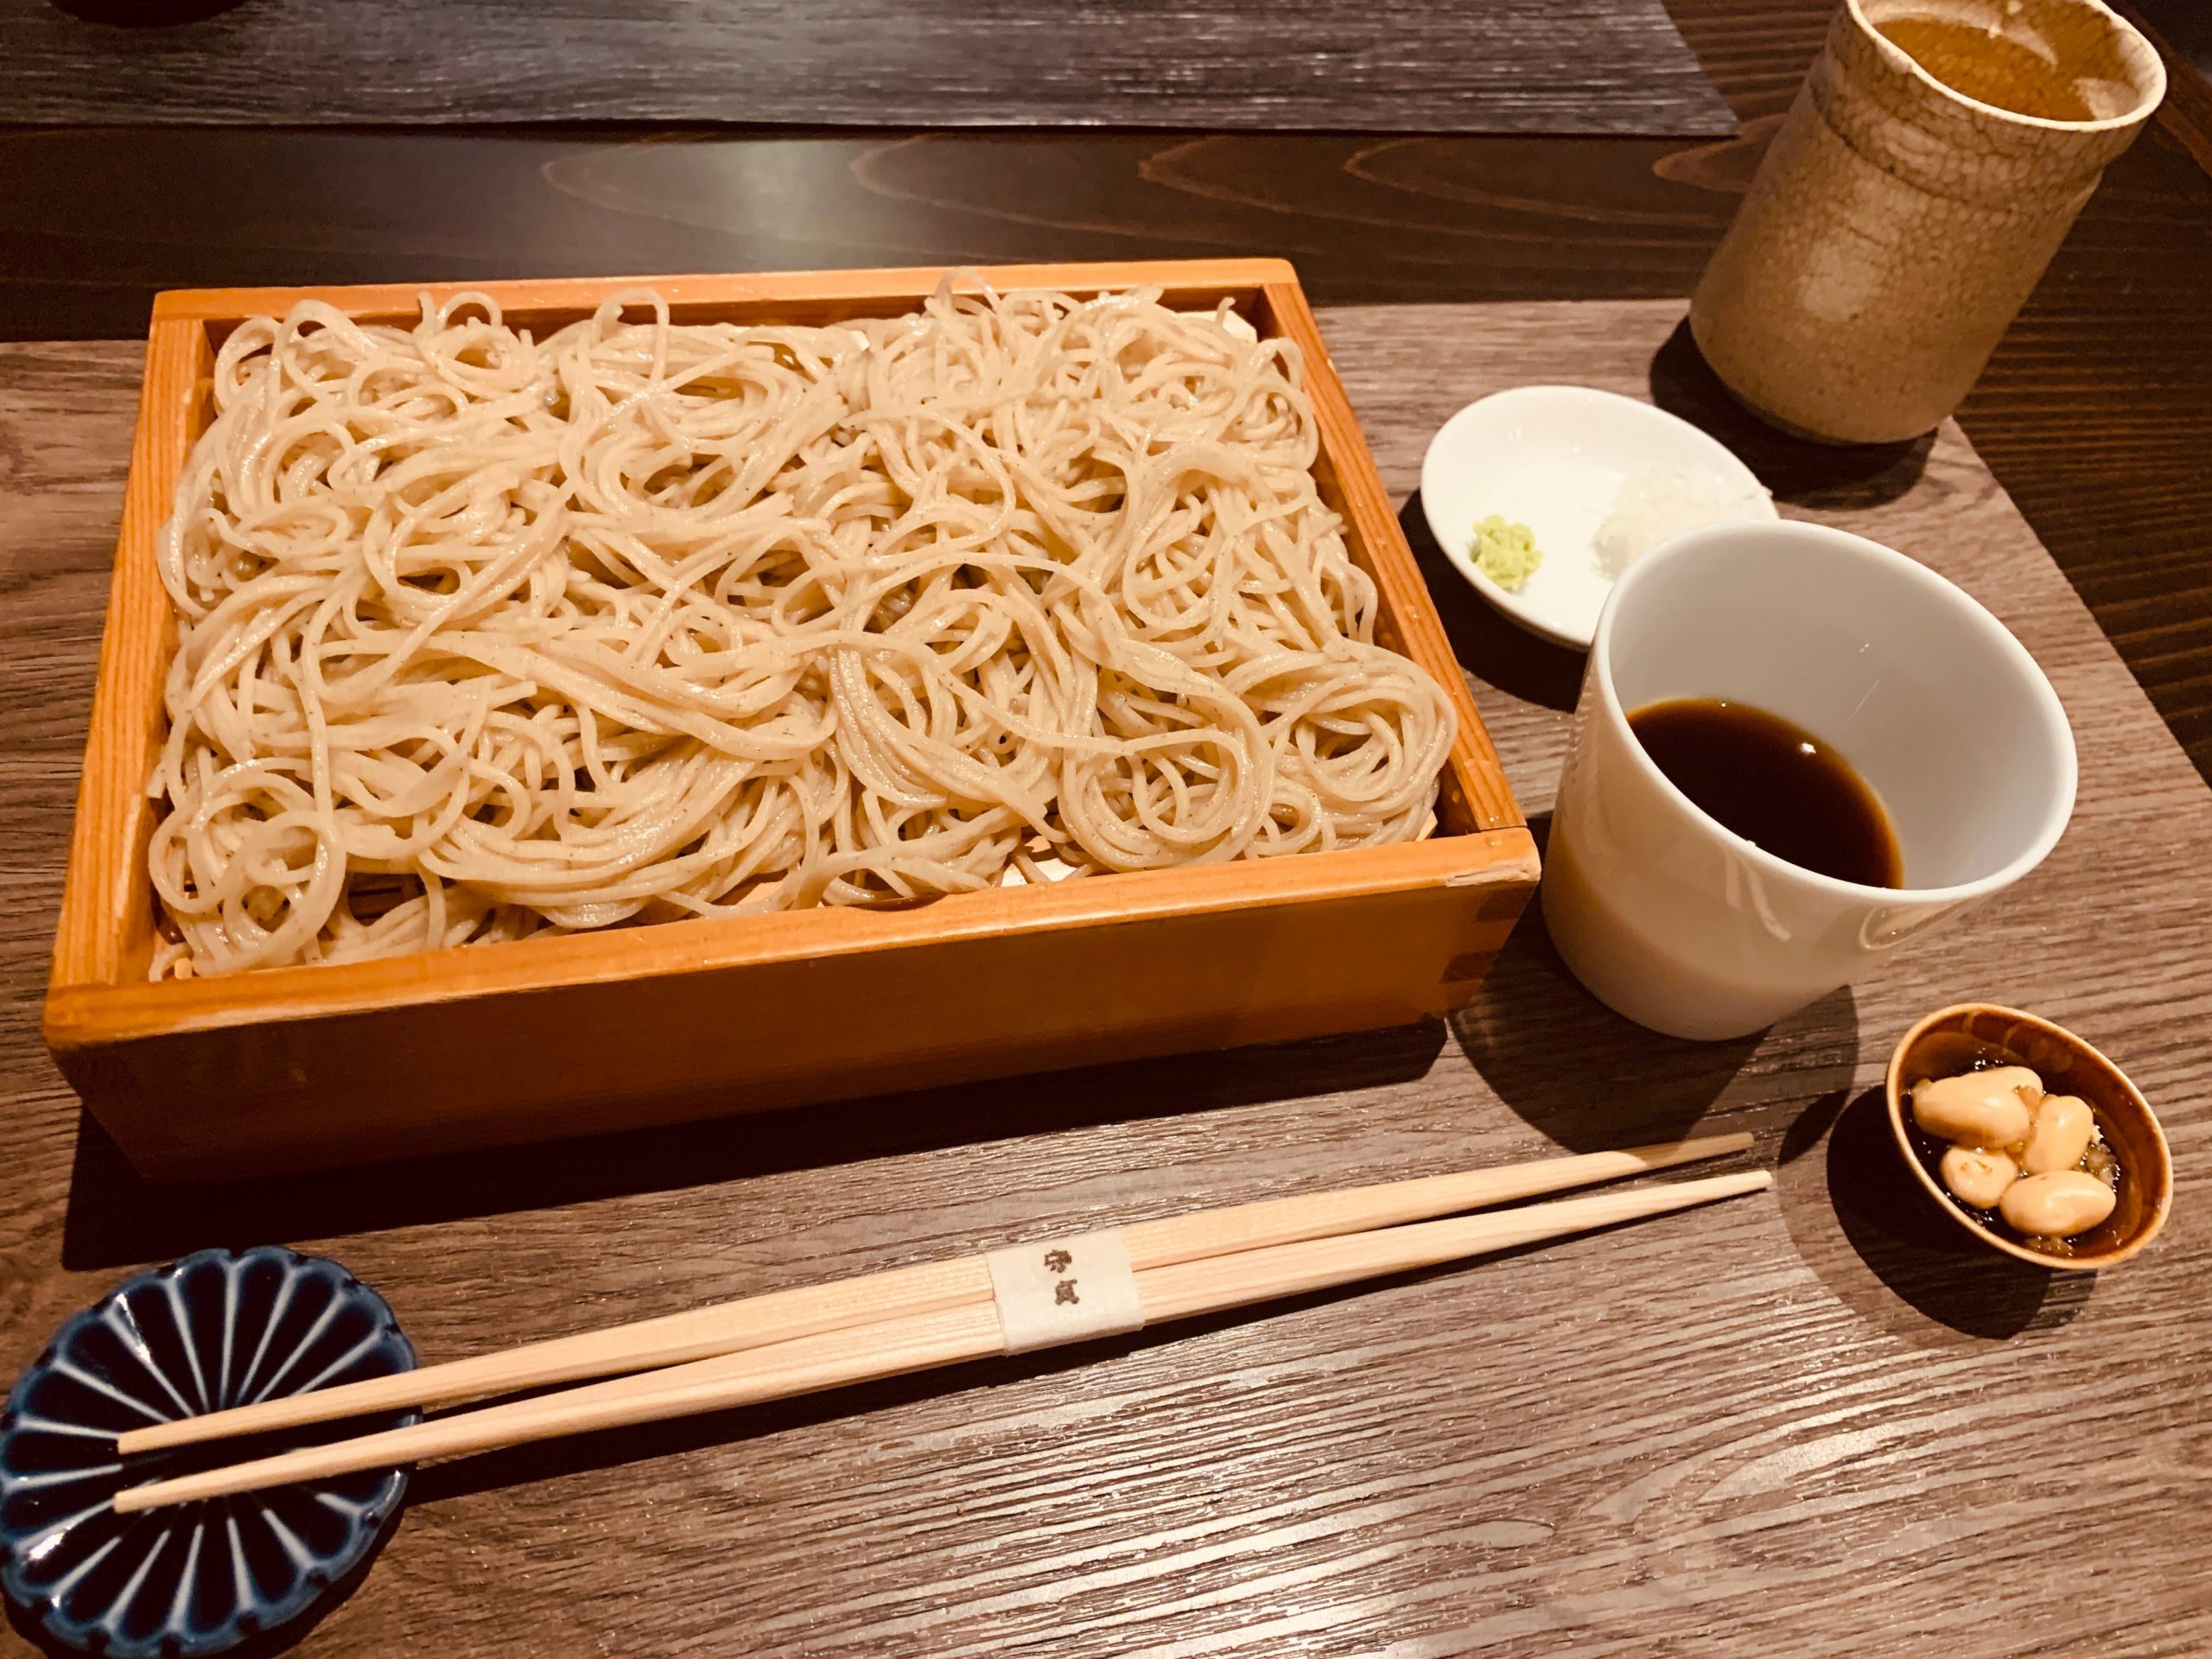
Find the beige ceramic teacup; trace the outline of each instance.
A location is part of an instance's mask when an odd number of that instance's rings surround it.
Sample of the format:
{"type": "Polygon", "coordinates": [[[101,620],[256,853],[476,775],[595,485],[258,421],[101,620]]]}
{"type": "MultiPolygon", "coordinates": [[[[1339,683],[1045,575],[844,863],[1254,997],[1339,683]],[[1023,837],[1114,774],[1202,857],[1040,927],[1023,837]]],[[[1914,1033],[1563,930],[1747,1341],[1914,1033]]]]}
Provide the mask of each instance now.
{"type": "Polygon", "coordinates": [[[1565,963],[1600,1000],[1638,1023],[1677,1036],[1714,1039],[1747,1034],[1861,975],[1892,950],[2026,875],[2056,844],[2071,813],[2077,773],[2070,730],[2056,696],[2025,648],[1968,594],[1904,555],[1837,529],[1788,522],[1716,525],[1681,535],[1630,567],[1607,602],[1592,645],[1546,853],[1541,899],[1547,927],[1565,963]],[[1799,868],[1732,832],[1691,802],[1643,752],[1628,717],[1648,703],[1683,697],[1719,698],[1759,707],[1813,733],[1847,760],[1882,801],[1902,855],[1904,888],[1866,887],[1799,868]]]}
{"type": "Polygon", "coordinates": [[[2155,48],[2098,0],[1845,0],[1817,62],[1695,292],[1690,319],[1694,338],[1718,375],[1743,402],[1778,426],[1832,442],[1892,442],[1926,432],[1960,405],[2111,161],[2127,148],[2163,97],[2166,75],[2155,48]]]}

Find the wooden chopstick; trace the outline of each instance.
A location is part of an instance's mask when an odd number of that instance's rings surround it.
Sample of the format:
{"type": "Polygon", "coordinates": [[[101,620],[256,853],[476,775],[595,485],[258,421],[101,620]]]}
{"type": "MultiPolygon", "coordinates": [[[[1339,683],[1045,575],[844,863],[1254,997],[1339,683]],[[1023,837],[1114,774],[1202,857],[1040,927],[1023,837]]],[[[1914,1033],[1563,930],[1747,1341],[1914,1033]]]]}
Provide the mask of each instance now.
{"type": "MultiPolygon", "coordinates": [[[[722,1409],[931,1369],[1004,1351],[995,1307],[986,1302],[932,1310],[791,1340],[442,1419],[122,1490],[113,1503],[125,1513],[351,1472],[481,1452],[556,1437],[722,1409]]],[[[1754,1171],[1471,1216],[1332,1236],[1141,1268],[1135,1274],[1147,1325],[1300,1294],[1644,1217],[1764,1189],[1773,1182],[1768,1171],[1754,1171]]]]}
{"type": "MultiPolygon", "coordinates": [[[[969,1255],[742,1299],[330,1389],[308,1392],[130,1431],[118,1437],[118,1453],[130,1456],[228,1437],[308,1425],[372,1412],[449,1405],[569,1382],[664,1367],[898,1318],[990,1301],[991,1284],[980,1256],[969,1255]]],[[[1440,1216],[1741,1152],[1751,1145],[1750,1135],[1737,1133],[1274,1199],[1129,1224],[1120,1229],[1133,1267],[1140,1269],[1440,1216]]]]}

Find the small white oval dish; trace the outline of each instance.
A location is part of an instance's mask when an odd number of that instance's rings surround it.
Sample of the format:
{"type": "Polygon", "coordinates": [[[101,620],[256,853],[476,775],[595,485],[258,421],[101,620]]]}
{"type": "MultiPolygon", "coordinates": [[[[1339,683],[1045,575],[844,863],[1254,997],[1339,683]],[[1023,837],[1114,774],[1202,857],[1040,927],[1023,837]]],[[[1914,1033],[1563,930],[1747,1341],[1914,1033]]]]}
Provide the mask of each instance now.
{"type": "Polygon", "coordinates": [[[1769,494],[1749,467],[1725,446],[1686,420],[1637,400],[1588,387],[1530,385],[1493,394],[1461,409],[1434,435],[1424,459],[1420,491],[1428,526],[1452,564],[1494,607],[1529,632],[1565,646],[1586,651],[1616,575],[1598,556],[1596,537],[1626,485],[1649,474],[1674,474],[1736,502],[1725,518],[1778,518],[1769,494]],[[1476,568],[1471,550],[1477,522],[1492,514],[1529,527],[1543,560],[1519,592],[1509,592],[1476,568]]]}

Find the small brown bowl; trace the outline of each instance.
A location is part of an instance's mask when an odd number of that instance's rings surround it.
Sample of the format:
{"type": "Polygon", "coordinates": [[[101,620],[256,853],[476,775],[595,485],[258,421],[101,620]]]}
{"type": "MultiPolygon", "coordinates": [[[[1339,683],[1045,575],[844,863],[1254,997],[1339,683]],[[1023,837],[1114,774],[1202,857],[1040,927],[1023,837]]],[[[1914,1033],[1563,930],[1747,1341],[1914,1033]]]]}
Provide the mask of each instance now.
{"type": "Polygon", "coordinates": [[[2171,1154],[2162,1130],[2142,1092],[2104,1054],[2078,1036],[2036,1015],[1996,1004],[1956,1004],[1924,1017],[1900,1039],[1888,1067],[1885,1090],[1890,1125],[1904,1161],[1941,1210],[1981,1243],[2024,1262],[2055,1271],[2095,1271],[2133,1257],[2154,1238],[2166,1220],[2173,1191],[2171,1154]],[[1961,1210],[1922,1160],[1913,1140],[1908,1105],[1910,1089],[1926,1078],[1956,1074],[1983,1060],[2027,1065],[2041,1075],[2048,1090],[2075,1094],[2089,1104],[2106,1141],[2121,1162],[2116,1206],[2107,1220],[2075,1239],[2075,1255],[2064,1257],[2047,1255],[1999,1236],[1961,1210]]]}

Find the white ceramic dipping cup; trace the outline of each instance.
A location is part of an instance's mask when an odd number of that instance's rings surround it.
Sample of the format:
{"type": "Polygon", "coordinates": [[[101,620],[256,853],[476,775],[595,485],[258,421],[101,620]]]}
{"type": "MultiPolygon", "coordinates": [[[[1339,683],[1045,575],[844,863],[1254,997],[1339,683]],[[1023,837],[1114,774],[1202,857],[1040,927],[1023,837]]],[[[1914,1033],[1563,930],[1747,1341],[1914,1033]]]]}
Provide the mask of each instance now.
{"type": "Polygon", "coordinates": [[[2062,704],[2028,652],[1981,606],[1932,570],[1875,542],[1823,526],[1781,522],[1712,525],[1679,536],[1631,565],[1616,584],[1595,632],[1553,819],[1541,887],[1545,922],[1560,955],[1584,985],[1619,1014],[1663,1033],[1708,1040],[1749,1034],[1859,976],[1877,958],[2032,871],[2056,842],[2070,816],[2076,787],[2076,755],[2062,704]],[[1844,882],[1793,866],[1719,825],[1662,776],[1630,732],[1629,713],[1675,697],[1719,697],[1753,704],[1791,721],[1831,745],[1878,794],[1899,842],[1904,889],[1844,882]]]}

